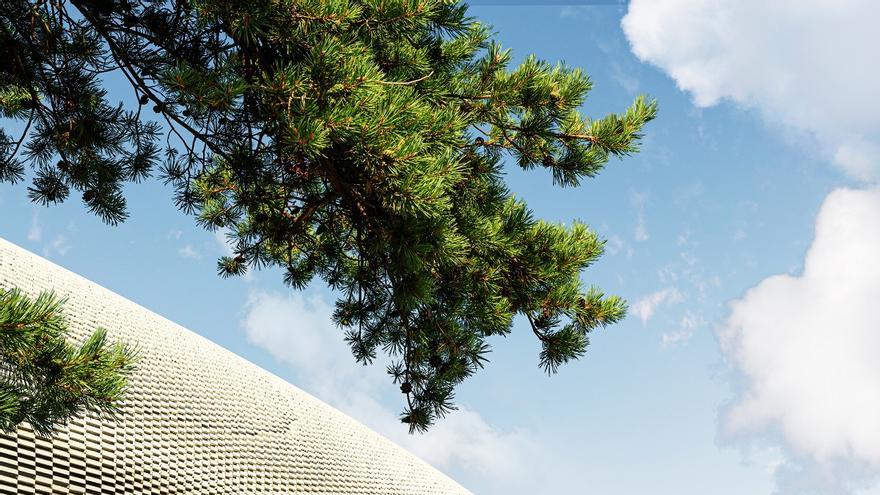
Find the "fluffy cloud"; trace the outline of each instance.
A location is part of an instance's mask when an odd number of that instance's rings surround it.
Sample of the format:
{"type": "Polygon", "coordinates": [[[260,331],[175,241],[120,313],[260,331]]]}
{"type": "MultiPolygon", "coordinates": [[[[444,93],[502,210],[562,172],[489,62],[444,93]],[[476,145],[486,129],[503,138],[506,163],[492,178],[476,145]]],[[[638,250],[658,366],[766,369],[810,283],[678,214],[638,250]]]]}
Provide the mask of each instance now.
{"type": "Polygon", "coordinates": [[[331,321],[332,308],[320,296],[305,297],[300,292],[288,296],[252,290],[242,323],[250,342],[269,351],[276,359],[291,366],[297,374],[298,385],[350,415],[437,467],[447,470],[453,466],[479,475],[502,479],[516,479],[528,473],[525,454],[538,451],[532,436],[526,432],[500,430],[487,423],[479,413],[464,407],[448,415],[424,435],[409,435],[398,419],[399,401],[388,407],[382,400],[383,392],[393,390],[381,362],[366,368],[356,363],[343,339],[343,333],[331,321]]]}
{"type": "Polygon", "coordinates": [[[787,462],[777,471],[778,479],[791,489],[785,493],[804,493],[805,486],[821,486],[819,493],[844,493],[854,479],[865,479],[880,472],[880,360],[876,357],[880,344],[880,256],[880,189],[866,190],[839,189],[827,197],[817,218],[814,241],[806,256],[803,272],[800,276],[778,275],[765,279],[732,304],[730,316],[717,332],[723,354],[739,376],[741,389],[722,418],[722,430],[726,435],[751,437],[763,433],[782,440],[794,462],[787,462]]]}
{"type": "MultiPolygon", "coordinates": [[[[753,438],[784,446],[782,459],[775,469],[780,493],[846,493],[880,473],[880,361],[874,355],[880,341],[876,300],[880,297],[880,191],[876,190],[837,190],[827,198],[816,221],[815,239],[807,255],[801,276],[770,276],[732,304],[730,316],[717,332],[722,351],[738,378],[737,394],[722,418],[722,431],[733,438],[753,438]]],[[[682,90],[690,92],[697,106],[710,106],[724,100],[757,110],[768,123],[786,131],[813,136],[824,155],[854,178],[870,183],[880,180],[880,101],[875,95],[880,73],[872,48],[880,43],[875,21],[880,13],[880,3],[870,0],[808,1],[632,0],[621,24],[636,56],[666,72],[682,90]]],[[[650,316],[652,304],[660,296],[646,300],[643,313],[650,316]]]]}
{"type": "Polygon", "coordinates": [[[874,180],[880,177],[880,150],[880,99],[876,98],[876,87],[880,74],[873,47],[880,45],[880,32],[875,25],[880,12],[880,3],[873,0],[807,1],[784,0],[768,2],[764,0],[631,0],[622,26],[636,56],[659,67],[672,77],[680,88],[691,93],[697,106],[711,106],[724,99],[759,110],[768,122],[811,134],[816,138],[828,157],[854,177],[861,180],[874,180]]]}

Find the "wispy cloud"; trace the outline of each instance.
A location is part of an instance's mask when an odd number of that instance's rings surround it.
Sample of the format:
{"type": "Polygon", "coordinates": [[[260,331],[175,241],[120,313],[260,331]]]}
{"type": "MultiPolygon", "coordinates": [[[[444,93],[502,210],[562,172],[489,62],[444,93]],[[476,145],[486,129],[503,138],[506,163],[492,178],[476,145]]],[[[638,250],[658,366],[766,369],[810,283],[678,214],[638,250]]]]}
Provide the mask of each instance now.
{"type": "Polygon", "coordinates": [[[618,235],[612,235],[606,240],[605,247],[606,251],[612,256],[616,256],[617,254],[624,253],[630,259],[634,253],[634,249],[629,245],[618,235]]]}
{"type": "Polygon", "coordinates": [[[66,236],[62,234],[59,234],[55,236],[50,244],[52,250],[62,256],[66,255],[70,250],[72,246],[70,245],[66,236]]]}
{"type": "Polygon", "coordinates": [[[668,306],[682,301],[684,296],[674,287],[669,287],[662,290],[647,295],[639,299],[632,305],[631,309],[632,313],[639,317],[644,326],[651,319],[659,308],[664,305],[668,306]]]}
{"type": "Polygon", "coordinates": [[[703,317],[691,311],[686,311],[680,320],[678,329],[670,332],[666,332],[661,335],[661,348],[668,348],[686,344],[693,336],[695,331],[706,324],[707,322],[703,317]]]}
{"type": "Polygon", "coordinates": [[[625,70],[619,62],[612,61],[611,64],[613,79],[630,94],[634,94],[638,92],[640,88],[640,83],[637,77],[636,77],[631,73],[625,70]]]}
{"type": "Polygon", "coordinates": [[[182,247],[178,249],[178,254],[185,258],[192,259],[196,260],[201,259],[201,255],[191,244],[187,243],[182,247]]]}
{"type": "Polygon", "coordinates": [[[617,254],[624,247],[625,243],[620,237],[616,235],[612,235],[606,242],[605,247],[609,254],[613,256],[617,254]]]}
{"type": "MultiPolygon", "coordinates": [[[[52,236],[51,232],[47,234],[46,229],[40,219],[40,214],[39,210],[35,208],[32,215],[30,228],[26,237],[28,241],[41,244],[41,252],[44,258],[50,258],[55,255],[64,256],[70,251],[72,247],[66,234],[60,233],[52,236]]],[[[71,223],[67,228],[68,233],[75,233],[76,229],[75,225],[71,223]]]]}
{"type": "Polygon", "coordinates": [[[41,241],[42,237],[42,228],[39,221],[39,210],[34,209],[32,217],[31,225],[27,235],[27,239],[32,242],[37,242],[41,241]]]}
{"type": "Polygon", "coordinates": [[[630,197],[632,206],[636,213],[637,223],[634,232],[634,239],[637,241],[646,241],[649,237],[646,224],[645,215],[645,206],[647,201],[647,197],[645,194],[637,192],[632,192],[630,197]]]}

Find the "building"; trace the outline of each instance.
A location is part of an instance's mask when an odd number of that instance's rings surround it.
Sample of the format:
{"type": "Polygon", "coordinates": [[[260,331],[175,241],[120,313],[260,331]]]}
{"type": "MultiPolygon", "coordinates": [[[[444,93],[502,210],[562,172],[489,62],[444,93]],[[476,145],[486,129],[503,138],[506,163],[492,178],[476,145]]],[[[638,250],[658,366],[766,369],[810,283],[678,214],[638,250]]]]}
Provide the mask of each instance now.
{"type": "Polygon", "coordinates": [[[13,435],[0,436],[0,493],[5,494],[377,494],[448,495],[470,493],[446,476],[348,416],[238,356],[116,294],[0,238],[0,288],[18,288],[33,297],[46,289],[68,298],[65,310],[74,338],[83,338],[98,326],[106,328],[111,337],[139,346],[141,358],[121,416],[116,423],[90,415],[71,422],[51,439],[36,437],[28,427],[22,427],[13,435]]]}

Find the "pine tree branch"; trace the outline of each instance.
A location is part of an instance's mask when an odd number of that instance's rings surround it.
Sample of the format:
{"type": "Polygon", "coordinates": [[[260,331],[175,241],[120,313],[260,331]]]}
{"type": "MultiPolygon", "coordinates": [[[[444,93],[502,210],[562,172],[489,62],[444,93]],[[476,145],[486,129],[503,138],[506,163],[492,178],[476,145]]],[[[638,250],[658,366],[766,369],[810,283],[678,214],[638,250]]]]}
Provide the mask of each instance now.
{"type": "MultiPolygon", "coordinates": [[[[135,90],[139,89],[162,109],[166,102],[157,96],[126,57],[124,53],[116,44],[114,39],[104,26],[100,20],[96,19],[86,7],[82,4],[82,0],[69,0],[90,23],[104,40],[107,44],[115,61],[123,68],[123,73],[135,90]]],[[[224,152],[206,135],[194,128],[174,113],[160,110],[166,120],[172,120],[208,146],[212,152],[225,157],[224,152]]]]}
{"type": "Polygon", "coordinates": [[[530,324],[532,330],[535,335],[543,342],[548,342],[548,338],[543,332],[539,331],[533,318],[530,312],[526,312],[524,313],[528,320],[530,324]]]}
{"type": "MultiPolygon", "coordinates": [[[[510,192],[503,176],[504,158],[511,155],[527,170],[539,163],[552,169],[554,183],[566,186],[596,174],[611,156],[636,151],[643,125],[653,118],[657,108],[639,98],[624,115],[595,120],[582,118],[578,110],[591,86],[584,73],[528,57],[518,68],[509,68],[511,56],[455,2],[367,3],[348,10],[315,2],[314,12],[249,3],[205,1],[192,10],[182,3],[113,2],[114,11],[93,0],[0,2],[0,19],[13,31],[23,72],[11,80],[40,94],[20,152],[38,170],[30,196],[47,204],[64,200],[71,187],[82,191],[85,204],[112,221],[124,211],[122,188],[130,175],[160,162],[165,181],[174,187],[177,205],[207,229],[228,228],[237,255],[217,262],[221,276],[240,275],[249,267],[279,266],[289,286],[300,289],[318,277],[342,293],[335,319],[344,328],[356,359],[368,363],[380,351],[390,355],[392,380],[409,382],[403,419],[420,432],[451,408],[454,388],[483,365],[489,337],[510,333],[515,316],[525,314],[543,349],[538,361],[547,371],[583,353],[586,332],[623,317],[623,302],[589,291],[580,281],[581,272],[596,258],[596,240],[579,229],[533,220],[531,211],[510,192]],[[136,114],[109,106],[101,73],[119,69],[140,102],[136,114]],[[161,125],[139,126],[146,103],[155,103],[161,125]],[[93,46],[74,51],[77,33],[84,33],[93,46]]],[[[1,171],[8,177],[18,173],[15,163],[1,171]]],[[[21,121],[30,116],[12,106],[21,121]]]]}
{"type": "Polygon", "coordinates": [[[23,142],[27,136],[33,122],[36,111],[36,109],[31,109],[30,115],[23,131],[20,137],[15,144],[15,146],[12,152],[9,156],[10,160],[14,158],[17,154],[23,142]]]}
{"type": "Polygon", "coordinates": [[[426,75],[416,79],[408,81],[395,81],[373,80],[368,80],[364,82],[368,82],[382,85],[393,86],[404,86],[413,85],[428,79],[435,73],[432,71],[426,75]]]}

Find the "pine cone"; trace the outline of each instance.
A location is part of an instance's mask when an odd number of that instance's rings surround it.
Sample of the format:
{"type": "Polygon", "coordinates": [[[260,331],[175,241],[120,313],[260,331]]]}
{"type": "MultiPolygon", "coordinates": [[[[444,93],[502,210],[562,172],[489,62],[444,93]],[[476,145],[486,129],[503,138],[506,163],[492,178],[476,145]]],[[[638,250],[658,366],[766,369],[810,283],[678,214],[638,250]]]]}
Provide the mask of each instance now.
{"type": "Polygon", "coordinates": [[[412,385],[407,381],[401,384],[400,388],[401,392],[405,394],[409,394],[412,390],[412,385]]]}
{"type": "Polygon", "coordinates": [[[97,195],[97,191],[93,189],[89,189],[84,192],[82,196],[83,201],[87,202],[91,202],[95,199],[97,195]]]}

